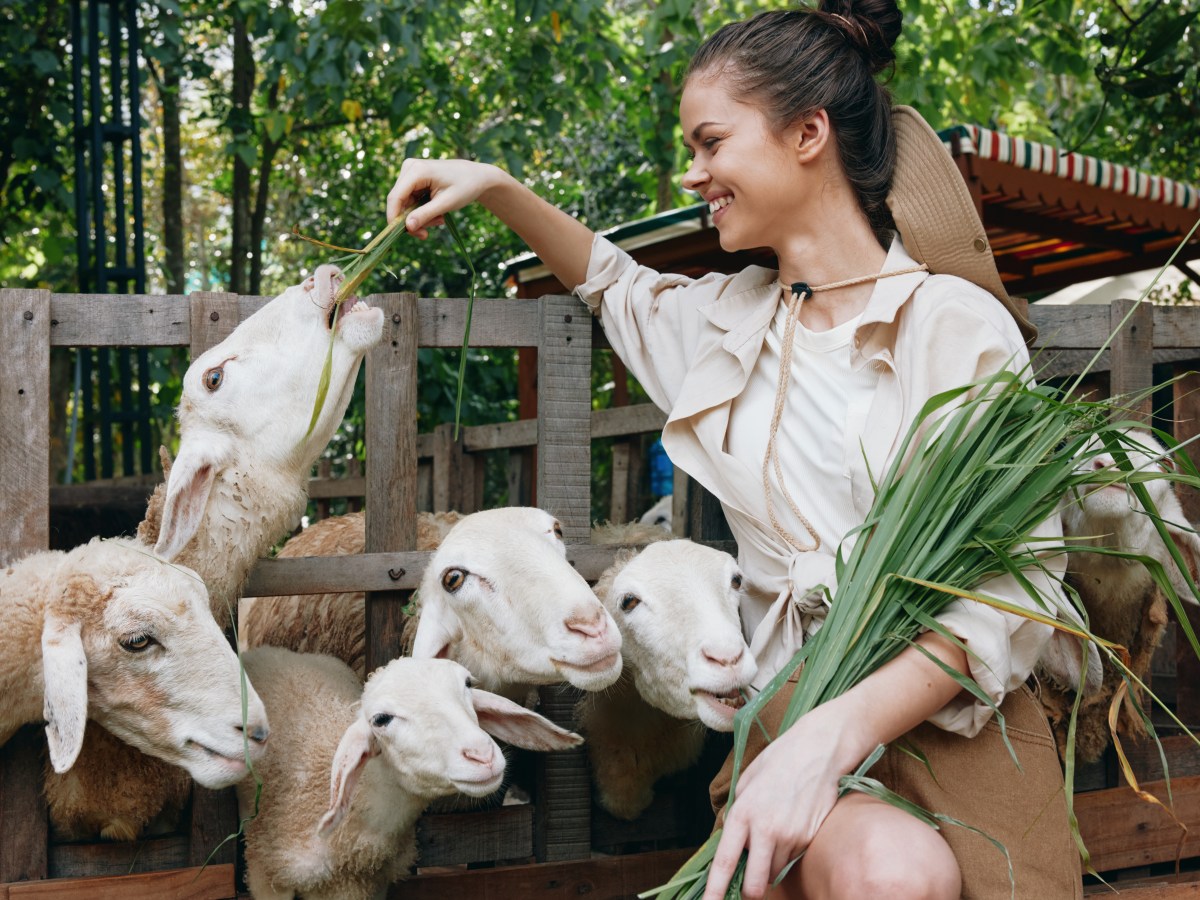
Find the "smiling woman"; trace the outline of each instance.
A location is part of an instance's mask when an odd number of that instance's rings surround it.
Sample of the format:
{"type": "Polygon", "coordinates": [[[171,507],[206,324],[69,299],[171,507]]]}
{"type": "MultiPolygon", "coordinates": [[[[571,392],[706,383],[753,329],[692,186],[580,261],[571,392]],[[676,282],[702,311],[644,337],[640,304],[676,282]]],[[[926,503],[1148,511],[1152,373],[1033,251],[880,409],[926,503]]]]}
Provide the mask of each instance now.
{"type": "MultiPolygon", "coordinates": [[[[387,200],[390,218],[427,191],[429,202],[404,216],[409,231],[421,238],[449,212],[477,199],[523,238],[553,273],[598,315],[610,343],[655,403],[670,414],[661,439],[673,462],[718,497],[737,542],[746,587],[739,611],[764,685],[820,630],[836,595],[836,560],[851,548],[875,498],[877,476],[890,467],[928,399],[1007,370],[1023,372],[1033,329],[1004,290],[972,200],[941,141],[914,109],[896,108],[877,77],[891,67],[902,18],[894,0],[826,0],[817,7],[765,13],[720,29],[696,53],[684,84],[679,121],[692,160],[682,184],[704,197],[725,250],[767,247],[780,267],[690,278],[651,270],[493,167],[464,161],[406,160],[387,200]]],[[[949,789],[979,811],[993,810],[1012,763],[990,721],[1001,704],[1032,708],[1023,685],[1049,635],[1049,626],[960,600],[938,615],[938,627],[845,695],[819,705],[766,747],[742,772],[737,803],[729,807],[704,897],[721,898],[743,853],[748,853],[741,893],[757,899],[791,859],[806,854],[778,889],[784,897],[1008,896],[1009,881],[1003,857],[978,857],[958,836],[941,834],[873,797],[838,797],[837,784],[879,745],[923,727],[945,734],[932,768],[943,773],[967,758],[976,776],[949,789]],[[959,691],[962,675],[978,682],[981,697],[959,691]]],[[[1051,792],[1027,791],[1028,804],[984,825],[989,834],[1010,845],[1019,891],[1030,896],[1074,897],[1081,889],[1064,804],[1046,805],[1062,784],[1052,740],[1046,727],[1020,761],[1051,792]]],[[[1051,609],[1062,599],[1053,564],[990,582],[986,590],[1021,608],[1037,604],[1019,586],[1033,582],[1051,609]]],[[[1051,540],[1061,532],[1056,514],[1043,525],[1051,540]]],[[[718,783],[713,804],[726,803],[718,783]]]]}

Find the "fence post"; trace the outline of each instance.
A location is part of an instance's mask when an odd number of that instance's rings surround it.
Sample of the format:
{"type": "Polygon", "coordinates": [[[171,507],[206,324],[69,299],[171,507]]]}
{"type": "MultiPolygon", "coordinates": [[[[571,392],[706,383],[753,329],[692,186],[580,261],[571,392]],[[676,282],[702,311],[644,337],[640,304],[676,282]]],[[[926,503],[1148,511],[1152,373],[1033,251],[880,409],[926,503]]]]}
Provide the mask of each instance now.
{"type": "MultiPolygon", "coordinates": [[[[591,317],[577,299],[567,296],[541,297],[541,330],[538,354],[538,434],[536,494],[539,507],[558,517],[566,542],[587,542],[590,530],[591,350],[591,317]]],[[[539,755],[535,815],[534,852],[539,862],[588,858],[591,848],[591,788],[586,756],[582,748],[539,755]]],[[[540,691],[543,714],[560,725],[570,728],[579,691],[568,686],[549,686],[540,691]]]]}
{"type": "MultiPolygon", "coordinates": [[[[366,486],[364,502],[366,517],[366,553],[409,550],[416,548],[417,485],[417,368],[418,332],[417,296],[409,292],[372,296],[371,303],[385,311],[384,339],[366,356],[366,486]]],[[[403,609],[412,592],[408,591],[367,592],[365,607],[365,665],[368,673],[399,655],[405,615],[403,609]]]]}
{"type": "MultiPolygon", "coordinates": [[[[40,290],[4,290],[0,292],[0,426],[0,456],[4,461],[0,484],[0,565],[7,564],[29,553],[49,548],[49,446],[50,292],[40,290]]],[[[48,874],[48,819],[41,788],[44,738],[40,726],[26,726],[0,749],[0,864],[0,883],[45,879],[48,874]]]]}
{"type": "Polygon", "coordinates": [[[1116,331],[1111,350],[1110,395],[1118,400],[1119,408],[1113,413],[1120,418],[1135,418],[1149,424],[1152,410],[1152,398],[1149,393],[1153,383],[1153,305],[1126,299],[1112,301],[1110,308],[1110,329],[1116,331]],[[1122,328],[1116,330],[1132,308],[1134,312],[1122,328]]]}

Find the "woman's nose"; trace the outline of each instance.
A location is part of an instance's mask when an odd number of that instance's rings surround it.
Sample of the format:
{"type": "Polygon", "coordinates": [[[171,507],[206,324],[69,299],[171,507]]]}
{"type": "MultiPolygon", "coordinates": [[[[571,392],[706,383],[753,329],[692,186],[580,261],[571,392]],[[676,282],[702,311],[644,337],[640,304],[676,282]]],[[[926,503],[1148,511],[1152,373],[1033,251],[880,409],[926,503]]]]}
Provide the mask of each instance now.
{"type": "Polygon", "coordinates": [[[686,190],[699,192],[703,184],[708,180],[707,174],[694,158],[690,163],[682,178],[682,186],[686,190]]]}

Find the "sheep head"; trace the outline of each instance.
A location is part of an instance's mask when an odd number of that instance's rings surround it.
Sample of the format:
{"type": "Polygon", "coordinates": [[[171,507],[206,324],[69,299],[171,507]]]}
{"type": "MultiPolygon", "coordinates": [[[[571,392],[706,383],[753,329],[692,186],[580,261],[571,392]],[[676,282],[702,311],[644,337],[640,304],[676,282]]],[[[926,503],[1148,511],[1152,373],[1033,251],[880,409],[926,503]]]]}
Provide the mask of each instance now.
{"type": "Polygon", "coordinates": [[[171,560],[187,545],[199,527],[216,475],[236,460],[249,457],[280,470],[303,474],[321,452],[344,416],[364,354],[382,338],[383,311],[351,299],[336,307],[335,298],[343,275],[336,266],[324,265],[302,283],[288,288],[239,325],[225,340],[196,358],[185,373],[179,411],[181,446],[168,480],[162,526],[155,550],[171,560]],[[332,364],[326,400],[316,424],[309,429],[320,378],[330,351],[332,330],[332,364]]]}
{"type": "Polygon", "coordinates": [[[42,671],[46,728],[52,765],[60,775],[72,766],[81,747],[86,720],[90,717],[135,748],[186,769],[199,783],[212,788],[227,787],[246,775],[245,746],[252,758],[261,755],[268,730],[264,707],[249,684],[245,733],[241,710],[241,680],[237,657],[210,613],[207,591],[195,572],[157,559],[130,540],[95,541],[74,550],[64,559],[62,585],[46,605],[42,639],[42,671]]]}
{"type": "Polygon", "coordinates": [[[479,512],[463,517],[448,533],[430,561],[419,589],[420,616],[412,651],[414,657],[447,657],[465,663],[487,689],[500,690],[566,681],[583,690],[601,690],[618,679],[621,668],[621,638],[613,619],[567,560],[558,520],[544,511],[533,508],[511,507],[479,512]]]}
{"type": "Polygon", "coordinates": [[[486,796],[498,789],[504,777],[505,759],[492,734],[516,746],[537,750],[563,750],[578,746],[583,739],[510,700],[473,687],[474,680],[466,668],[451,660],[399,658],[372,673],[365,686],[358,715],[341,738],[332,763],[330,806],[318,825],[318,833],[328,833],[342,821],[352,802],[358,780],[369,759],[378,756],[390,768],[408,793],[429,800],[459,792],[476,797],[486,796]]]}
{"type": "Polygon", "coordinates": [[[596,592],[616,621],[623,637],[623,655],[639,694],[650,704],[679,719],[698,719],[714,730],[731,731],[736,710],[745,704],[743,693],[757,672],[757,664],[743,636],[739,615],[743,577],[733,556],[688,540],[674,540],[649,544],[639,552],[622,554],[596,584],[596,592]]]}

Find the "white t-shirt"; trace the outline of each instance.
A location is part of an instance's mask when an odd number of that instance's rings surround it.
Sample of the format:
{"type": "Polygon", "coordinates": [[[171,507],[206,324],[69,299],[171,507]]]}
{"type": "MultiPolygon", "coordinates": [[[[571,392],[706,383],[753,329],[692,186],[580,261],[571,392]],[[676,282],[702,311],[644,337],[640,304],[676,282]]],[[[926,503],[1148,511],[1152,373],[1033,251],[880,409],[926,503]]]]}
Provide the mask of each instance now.
{"type": "MultiPolygon", "coordinates": [[[[857,449],[880,373],[873,364],[852,370],[850,346],[861,316],[825,331],[811,331],[797,321],[785,402],[775,445],[787,490],[820,537],[822,552],[833,552],[844,535],[862,522],[855,512],[851,492],[850,453],[857,449]]],[[[726,450],[755,472],[761,473],[774,406],[788,308],[781,301],[744,390],[731,404],[726,450]]],[[[772,460],[769,476],[777,518],[803,546],[811,545],[811,537],[780,492],[772,460]]]]}

